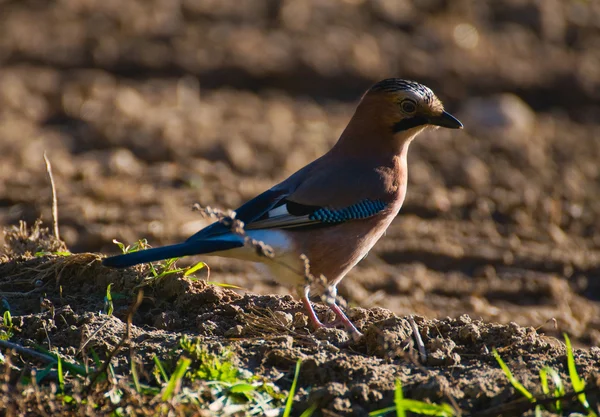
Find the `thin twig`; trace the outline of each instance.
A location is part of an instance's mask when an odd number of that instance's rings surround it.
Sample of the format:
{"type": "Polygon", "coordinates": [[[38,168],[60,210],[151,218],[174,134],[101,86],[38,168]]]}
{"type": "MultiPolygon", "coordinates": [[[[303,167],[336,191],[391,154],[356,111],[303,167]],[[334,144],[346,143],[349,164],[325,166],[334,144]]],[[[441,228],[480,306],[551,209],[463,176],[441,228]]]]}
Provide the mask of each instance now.
{"type": "Polygon", "coordinates": [[[80,354],[88,343],[95,338],[95,336],[110,322],[107,320],[95,331],[94,331],[92,335],[84,341],[80,347],[77,352],[77,354],[80,354]]]}
{"type": "Polygon", "coordinates": [[[43,320],[42,322],[43,328],[45,333],[48,344],[48,350],[50,351],[52,350],[52,346],[46,326],[45,322],[43,320]]]}
{"type": "Polygon", "coordinates": [[[54,179],[52,171],[52,167],[45,151],[43,155],[46,165],[47,172],[50,180],[52,192],[52,209],[53,227],[54,235],[57,240],[60,240],[59,228],[58,223],[58,204],[56,188],[54,179]]]}
{"type": "Polygon", "coordinates": [[[94,375],[84,390],[89,391],[94,384],[98,377],[106,372],[112,360],[121,349],[130,339],[130,333],[132,322],[133,315],[134,315],[143,300],[143,289],[139,289],[136,300],[131,306],[128,313],[127,318],[127,322],[126,329],[125,333],[118,344],[110,353],[98,371],[94,375]]]}
{"type": "Polygon", "coordinates": [[[8,341],[0,340],[0,347],[14,350],[22,354],[27,355],[45,363],[55,363],[57,362],[56,358],[49,355],[46,355],[36,351],[8,341]]]}
{"type": "Polygon", "coordinates": [[[413,335],[415,339],[422,363],[426,363],[427,357],[426,349],[418,328],[413,316],[410,316],[408,320],[410,324],[413,331],[413,335]]]}

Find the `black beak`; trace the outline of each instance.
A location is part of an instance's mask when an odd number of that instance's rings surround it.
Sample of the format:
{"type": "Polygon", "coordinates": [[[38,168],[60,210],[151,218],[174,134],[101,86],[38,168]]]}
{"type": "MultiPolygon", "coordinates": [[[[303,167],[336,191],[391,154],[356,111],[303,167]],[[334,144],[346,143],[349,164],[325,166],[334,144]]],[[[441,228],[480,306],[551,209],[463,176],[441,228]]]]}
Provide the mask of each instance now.
{"type": "Polygon", "coordinates": [[[460,121],[449,113],[444,110],[440,115],[436,116],[431,116],[428,120],[429,124],[442,127],[454,129],[462,129],[463,125],[460,121]]]}

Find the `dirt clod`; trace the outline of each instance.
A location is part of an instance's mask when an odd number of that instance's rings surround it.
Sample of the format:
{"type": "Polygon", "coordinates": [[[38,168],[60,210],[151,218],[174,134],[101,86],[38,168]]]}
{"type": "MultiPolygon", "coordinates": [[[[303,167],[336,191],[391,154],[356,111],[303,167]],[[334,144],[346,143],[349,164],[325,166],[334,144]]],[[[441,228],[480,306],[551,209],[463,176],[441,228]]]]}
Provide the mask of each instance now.
{"type": "MultiPolygon", "coordinates": [[[[297,359],[302,360],[294,411],[297,415],[317,401],[321,415],[361,415],[392,405],[395,380],[401,381],[406,398],[456,404],[465,415],[488,412],[519,398],[492,356],[494,347],[526,388],[540,395],[539,370],[548,365],[567,376],[564,332],[573,340],[578,371],[593,390],[598,373],[600,333],[600,109],[598,1],[561,0],[473,1],[326,0],[278,1],[143,1],[113,2],[72,0],[55,2],[0,1],[0,225],[8,231],[0,239],[0,309],[11,313],[15,331],[10,341],[31,349],[37,345],[93,367],[92,348],[103,359],[124,339],[129,311],[141,288],[144,300],[131,318],[131,338],[113,361],[116,372],[130,375],[130,353],[139,360],[141,377],[150,384],[154,355],[167,361],[183,336],[197,337],[210,352],[231,352],[237,367],[274,382],[281,391],[289,391],[297,359]],[[182,241],[211,222],[190,209],[194,203],[229,210],[264,191],[327,151],[343,131],[362,93],[375,82],[390,75],[416,80],[430,86],[466,129],[426,131],[410,146],[407,196],[400,213],[382,239],[338,287],[346,313],[365,337],[354,343],[342,329],[313,330],[301,304],[286,286],[270,280],[248,263],[229,259],[190,257],[177,262],[183,268],[204,260],[209,266],[186,278],[181,272],[157,278],[147,264],[118,271],[101,266],[102,256],[121,252],[112,239],[131,245],[144,237],[153,247],[182,241]],[[47,228],[52,222],[52,195],[43,158],[44,150],[52,164],[57,191],[61,242],[47,228]],[[409,318],[414,317],[428,359],[422,360],[409,318]],[[106,297],[111,283],[112,315],[106,297]]],[[[0,409],[24,413],[41,408],[54,416],[75,412],[58,399],[46,410],[50,382],[43,382],[44,395],[14,385],[27,374],[15,373],[0,391],[0,409]]],[[[137,414],[148,414],[134,388],[120,381],[114,386],[137,414]]],[[[78,411],[108,415],[116,410],[110,398],[99,395],[78,411]]],[[[19,368],[41,370],[47,365],[2,351],[19,368]]],[[[316,302],[315,310],[323,323],[335,319],[327,307],[316,302]]],[[[575,400],[563,411],[581,413],[575,400]]],[[[190,403],[182,414],[198,415],[190,403]]]]}

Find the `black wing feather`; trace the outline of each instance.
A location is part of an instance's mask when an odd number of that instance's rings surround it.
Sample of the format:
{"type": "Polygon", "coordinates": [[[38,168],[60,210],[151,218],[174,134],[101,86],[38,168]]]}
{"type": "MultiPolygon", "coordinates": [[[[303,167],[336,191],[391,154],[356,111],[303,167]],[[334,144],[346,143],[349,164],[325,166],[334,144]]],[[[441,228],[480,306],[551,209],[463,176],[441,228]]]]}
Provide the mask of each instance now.
{"type": "MultiPolygon", "coordinates": [[[[287,196],[286,192],[270,189],[244,204],[235,210],[236,214],[236,218],[248,225],[260,218],[268,212],[287,196]]],[[[229,233],[230,228],[219,222],[215,222],[188,238],[187,241],[207,238],[229,233]]]]}

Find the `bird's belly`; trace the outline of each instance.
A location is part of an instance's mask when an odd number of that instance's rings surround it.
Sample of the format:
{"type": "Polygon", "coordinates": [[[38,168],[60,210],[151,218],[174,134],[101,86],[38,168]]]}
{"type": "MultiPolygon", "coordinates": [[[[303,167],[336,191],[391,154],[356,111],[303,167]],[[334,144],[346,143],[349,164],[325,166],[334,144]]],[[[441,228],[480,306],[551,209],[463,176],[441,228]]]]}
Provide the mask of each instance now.
{"type": "MultiPolygon", "coordinates": [[[[238,259],[258,263],[257,268],[271,278],[285,285],[295,286],[304,283],[304,274],[303,265],[300,259],[300,253],[296,251],[296,248],[292,240],[286,232],[278,230],[267,229],[265,230],[251,230],[246,232],[246,235],[257,242],[262,242],[272,248],[274,257],[272,258],[262,255],[258,249],[250,245],[225,251],[212,253],[209,255],[238,259]]],[[[231,239],[242,241],[245,239],[236,235],[231,235],[231,239]]]]}
{"type": "Polygon", "coordinates": [[[304,271],[299,256],[289,254],[255,264],[258,271],[267,277],[283,285],[292,287],[296,287],[305,283],[304,271]]]}
{"type": "Polygon", "coordinates": [[[365,220],[347,223],[306,233],[312,233],[311,239],[294,239],[304,244],[297,249],[308,256],[310,266],[310,271],[314,276],[324,275],[327,279],[329,284],[336,285],[370,250],[383,234],[395,216],[396,212],[388,212],[365,220]]]}

